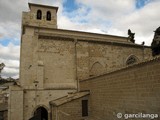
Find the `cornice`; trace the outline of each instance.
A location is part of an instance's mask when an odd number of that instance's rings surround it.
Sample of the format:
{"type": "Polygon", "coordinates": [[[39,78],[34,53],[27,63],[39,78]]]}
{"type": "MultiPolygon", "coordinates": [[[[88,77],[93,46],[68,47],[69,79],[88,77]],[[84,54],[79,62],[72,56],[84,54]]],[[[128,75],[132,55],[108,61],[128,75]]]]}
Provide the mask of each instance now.
{"type": "Polygon", "coordinates": [[[52,34],[43,33],[39,33],[38,38],[41,39],[57,40],[73,41],[75,40],[84,42],[88,42],[101,44],[105,44],[116,45],[130,47],[146,48],[151,48],[148,46],[144,46],[136,44],[124,42],[113,41],[108,39],[101,39],[97,38],[96,40],[96,38],[84,37],[78,36],[68,35],[52,34]]]}

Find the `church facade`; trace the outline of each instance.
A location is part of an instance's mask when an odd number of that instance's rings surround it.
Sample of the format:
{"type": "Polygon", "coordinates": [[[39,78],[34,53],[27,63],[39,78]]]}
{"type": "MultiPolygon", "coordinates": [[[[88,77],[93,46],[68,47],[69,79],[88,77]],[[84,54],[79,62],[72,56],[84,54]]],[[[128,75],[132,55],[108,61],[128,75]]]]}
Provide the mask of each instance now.
{"type": "MultiPolygon", "coordinates": [[[[57,26],[57,17],[58,7],[48,6],[30,3],[29,4],[30,11],[22,13],[22,19],[21,50],[20,57],[20,85],[10,87],[10,93],[8,113],[8,120],[57,120],[75,120],[90,119],[91,113],[95,113],[92,110],[92,101],[99,100],[98,94],[95,98],[89,97],[93,95],[91,87],[96,88],[96,84],[86,82],[83,82],[89,79],[96,79],[98,89],[103,92],[99,84],[102,76],[106,75],[120,69],[129,67],[152,58],[152,53],[150,47],[136,44],[130,41],[128,37],[99,34],[68,30],[58,29],[57,26]]],[[[93,117],[92,120],[97,119],[93,117]]],[[[107,116],[109,113],[106,113],[107,116]]]]}

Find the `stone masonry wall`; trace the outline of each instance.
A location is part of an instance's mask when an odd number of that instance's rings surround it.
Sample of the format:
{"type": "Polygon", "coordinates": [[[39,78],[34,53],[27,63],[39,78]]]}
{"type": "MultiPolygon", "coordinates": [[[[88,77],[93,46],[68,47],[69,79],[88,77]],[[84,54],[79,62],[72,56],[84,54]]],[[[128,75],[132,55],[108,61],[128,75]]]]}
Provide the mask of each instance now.
{"type": "Polygon", "coordinates": [[[66,86],[67,88],[67,85],[73,87],[71,88],[76,88],[75,73],[75,67],[74,48],[74,42],[72,41],[59,40],[55,40],[39,39],[38,44],[38,60],[43,62],[44,66],[44,83],[45,87],[61,87],[66,86]]]}
{"type": "MultiPolygon", "coordinates": [[[[84,119],[88,118],[88,116],[84,117],[82,117],[82,100],[88,100],[88,96],[84,96],[86,97],[79,98],[75,100],[69,102],[61,105],[57,107],[52,107],[52,120],[57,120],[58,119],[59,120],[86,120],[84,119]],[[56,119],[56,116],[58,118],[56,119]]],[[[88,108],[88,114],[90,114],[90,108],[88,108]]]]}
{"type": "Polygon", "coordinates": [[[24,102],[23,106],[24,110],[24,120],[28,120],[29,118],[33,117],[34,113],[35,112],[37,108],[42,107],[43,107],[47,110],[48,114],[48,119],[51,120],[50,118],[51,112],[50,108],[49,101],[60,98],[61,97],[65,96],[68,92],[72,92],[72,90],[25,90],[24,93],[24,102]]]}
{"type": "MultiPolygon", "coordinates": [[[[116,113],[129,114],[145,113],[152,114],[152,113],[156,114],[160,113],[160,73],[160,58],[147,62],[141,63],[137,65],[133,65],[133,66],[116,71],[97,77],[88,79],[85,80],[80,82],[80,89],[83,90],[90,90],[91,115],[89,116],[94,120],[119,120],[116,115],[118,114],[116,113]]],[[[142,118],[138,119],[135,120],[141,120],[142,118]]],[[[124,120],[124,118],[122,115],[122,119],[124,120]]]]}
{"type": "Polygon", "coordinates": [[[10,92],[10,96],[8,97],[10,97],[8,105],[8,120],[23,120],[23,96],[24,98],[23,90],[18,89],[16,88],[13,90],[11,90],[12,89],[14,88],[12,87],[10,87],[10,92]]]}
{"type": "Polygon", "coordinates": [[[132,55],[136,56],[137,59],[138,57],[138,62],[148,59],[151,57],[151,49],[149,48],[138,47],[132,46],[123,45],[109,44],[101,43],[87,42],[83,42],[79,41],[77,45],[77,57],[78,77],[80,80],[85,79],[91,76],[95,76],[98,75],[111,71],[118,69],[116,68],[121,68],[125,66],[126,66],[126,63],[128,57],[132,55]]]}
{"type": "MultiPolygon", "coordinates": [[[[76,50],[72,52],[75,54],[77,61],[76,60],[77,70],[77,75],[79,80],[85,79],[89,77],[90,76],[95,76],[110,71],[126,66],[126,62],[128,57],[132,55],[136,56],[138,58],[138,62],[151,58],[152,54],[151,53],[151,49],[148,47],[131,43],[127,41],[127,37],[122,37],[106,35],[98,34],[94,34],[82,32],[65,30],[57,29],[40,29],[39,32],[41,36],[48,36],[48,44],[52,44],[53,40],[57,40],[53,42],[60,42],[63,44],[65,43],[64,49],[68,47],[65,47],[68,45],[69,53],[72,45],[73,51],[74,49],[76,50]],[[52,38],[58,37],[59,40],[54,39],[52,38]],[[71,39],[69,40],[66,39],[71,39]],[[75,41],[73,42],[70,41],[75,41]]],[[[50,45],[47,47],[54,47],[54,45],[50,45]]],[[[60,55],[62,51],[60,51],[60,55]]]]}
{"type": "Polygon", "coordinates": [[[25,25],[39,26],[49,28],[57,28],[57,12],[55,8],[48,8],[44,7],[36,6],[31,5],[31,10],[28,12],[23,12],[22,15],[22,24],[25,25]],[[42,12],[42,18],[41,20],[37,20],[37,10],[41,10],[42,12]],[[50,11],[51,13],[51,21],[47,21],[46,19],[47,15],[46,16],[47,11],[50,11]]]}

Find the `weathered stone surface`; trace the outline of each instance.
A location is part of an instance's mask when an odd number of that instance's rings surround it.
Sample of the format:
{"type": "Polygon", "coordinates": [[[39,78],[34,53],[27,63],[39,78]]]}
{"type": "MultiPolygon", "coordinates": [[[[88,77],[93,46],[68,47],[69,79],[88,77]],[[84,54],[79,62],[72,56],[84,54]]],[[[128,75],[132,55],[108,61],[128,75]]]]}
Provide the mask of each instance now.
{"type": "MultiPolygon", "coordinates": [[[[98,34],[82,32],[67,30],[57,29],[57,9],[59,8],[48,6],[48,7],[41,5],[30,4],[30,12],[23,12],[22,23],[22,37],[21,42],[20,65],[20,86],[16,87],[10,88],[9,113],[9,120],[27,120],[33,117],[35,111],[40,107],[44,107],[47,111],[49,120],[51,120],[50,114],[55,114],[55,109],[51,109],[49,103],[50,101],[55,100],[64,96],[68,94],[68,92],[73,92],[78,91],[79,87],[79,81],[87,78],[91,76],[97,76],[116,69],[121,68],[126,66],[126,61],[131,55],[136,56],[138,62],[151,58],[151,51],[149,47],[134,44],[129,41],[127,37],[126,37],[98,34]],[[37,20],[36,15],[38,10],[42,10],[42,20],[37,20]],[[46,12],[49,11],[52,13],[51,21],[46,21],[46,12]]],[[[65,104],[60,107],[59,110],[71,114],[78,115],[78,119],[81,119],[81,100],[84,98],[81,98],[74,101],[74,104],[70,103],[65,104]]],[[[99,103],[101,99],[106,100],[110,98],[106,97],[107,98],[101,98],[105,93],[100,93],[102,91],[105,84],[102,83],[103,79],[99,77],[96,84],[92,84],[95,91],[99,91],[99,95],[96,94],[96,98],[99,103]],[[103,86],[101,90],[101,87],[99,84],[103,86]]],[[[117,106],[113,103],[119,104],[116,101],[120,92],[114,88],[116,97],[111,101],[110,105],[117,106]]],[[[112,112],[111,106],[109,106],[105,101],[106,106],[102,109],[106,110],[110,107],[105,116],[112,112]]],[[[97,115],[101,115],[100,111],[98,105],[102,106],[102,102],[93,106],[98,108],[96,111],[97,115]]],[[[119,82],[114,80],[114,76],[112,76],[109,85],[119,82]]],[[[127,77],[123,75],[122,84],[127,79],[132,80],[127,77]]],[[[111,98],[111,92],[107,95],[111,98]]],[[[59,116],[61,119],[66,117],[62,116],[59,116]]],[[[107,89],[107,90],[112,92],[112,89],[107,89]]],[[[88,82],[82,89],[87,85],[89,86],[88,82]]],[[[120,86],[112,86],[115,87],[120,88],[120,86]]],[[[117,78],[121,76],[118,74],[117,78]]],[[[125,73],[130,75],[128,72],[125,73]]],[[[72,120],[69,118],[65,118],[67,119],[72,120]]],[[[71,118],[74,119],[74,116],[71,118]]],[[[90,92],[94,95],[94,93],[90,92]]]]}
{"type": "MultiPolygon", "coordinates": [[[[90,96],[90,100],[92,101],[90,105],[92,109],[91,108],[91,112],[90,116],[92,120],[96,120],[97,116],[100,120],[109,120],[107,119],[114,120],[112,119],[117,120],[120,118],[117,118],[117,113],[128,114],[146,113],[151,114],[158,114],[160,111],[160,100],[159,102],[160,96],[159,97],[160,91],[160,83],[159,85],[160,79],[160,57],[157,58],[143,63],[142,63],[128,67],[109,73],[102,75],[98,77],[87,79],[80,82],[80,86],[81,90],[89,90],[91,91],[90,96]]],[[[139,118],[138,120],[142,119],[143,118],[139,118]]]]}

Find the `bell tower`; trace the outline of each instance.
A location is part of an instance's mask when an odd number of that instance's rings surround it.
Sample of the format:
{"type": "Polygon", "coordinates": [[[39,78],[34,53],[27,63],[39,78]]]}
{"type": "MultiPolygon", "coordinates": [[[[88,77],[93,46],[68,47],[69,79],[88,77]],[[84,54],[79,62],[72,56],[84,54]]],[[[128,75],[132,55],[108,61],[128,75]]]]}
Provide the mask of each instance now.
{"type": "Polygon", "coordinates": [[[23,12],[22,17],[22,27],[27,26],[41,27],[50,28],[57,28],[57,15],[58,7],[49,6],[31,3],[27,3],[29,4],[29,7],[30,11],[28,12],[23,12]]]}
{"type": "Polygon", "coordinates": [[[27,89],[32,88],[34,88],[37,81],[35,80],[39,80],[39,87],[43,88],[43,69],[44,69],[43,62],[38,60],[37,55],[37,46],[39,42],[39,37],[38,39],[39,32],[48,29],[57,29],[57,15],[58,7],[51,6],[38,4],[30,3],[28,3],[29,7],[29,11],[25,12],[22,13],[22,24],[21,43],[20,62],[20,81],[21,85],[26,87],[27,89]],[[40,79],[38,75],[39,72],[42,72],[41,74],[42,76],[40,79]]]}

